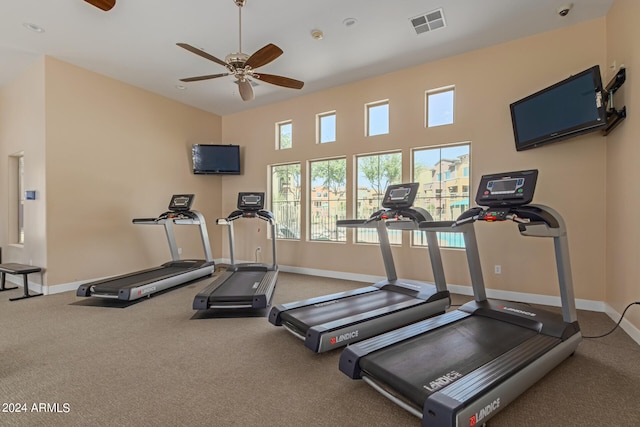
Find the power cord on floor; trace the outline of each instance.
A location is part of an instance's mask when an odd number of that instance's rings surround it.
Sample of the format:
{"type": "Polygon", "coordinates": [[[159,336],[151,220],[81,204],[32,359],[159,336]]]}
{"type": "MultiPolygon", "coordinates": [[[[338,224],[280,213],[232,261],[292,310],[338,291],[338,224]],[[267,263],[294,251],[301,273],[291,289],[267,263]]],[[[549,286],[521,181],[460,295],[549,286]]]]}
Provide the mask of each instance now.
{"type": "Polygon", "coordinates": [[[640,301],[630,303],[624,310],[619,320],[615,326],[608,332],[604,334],[595,336],[583,336],[583,338],[588,339],[598,339],[607,336],[612,333],[618,328],[622,321],[628,309],[633,305],[640,305],[640,301]]]}

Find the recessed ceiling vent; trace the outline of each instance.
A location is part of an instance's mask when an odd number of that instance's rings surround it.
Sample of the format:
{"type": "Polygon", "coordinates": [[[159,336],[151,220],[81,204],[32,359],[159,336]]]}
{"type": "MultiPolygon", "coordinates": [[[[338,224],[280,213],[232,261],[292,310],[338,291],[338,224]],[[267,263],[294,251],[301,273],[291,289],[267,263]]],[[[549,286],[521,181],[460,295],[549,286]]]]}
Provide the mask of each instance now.
{"type": "Polygon", "coordinates": [[[442,8],[412,18],[411,18],[410,17],[410,21],[416,32],[416,34],[420,34],[442,28],[446,26],[442,8]]]}

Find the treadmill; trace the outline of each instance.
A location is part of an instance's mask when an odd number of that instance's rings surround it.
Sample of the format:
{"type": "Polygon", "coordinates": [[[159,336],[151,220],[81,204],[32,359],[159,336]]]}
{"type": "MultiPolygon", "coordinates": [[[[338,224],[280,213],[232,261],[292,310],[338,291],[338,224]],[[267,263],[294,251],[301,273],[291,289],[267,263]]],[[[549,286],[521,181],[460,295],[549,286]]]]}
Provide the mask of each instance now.
{"type": "Polygon", "coordinates": [[[83,284],[77,290],[76,296],[106,298],[130,301],[145,297],[149,297],[153,294],[211,274],[215,271],[215,264],[212,255],[205,219],[201,213],[190,209],[194,199],[194,194],[179,194],[172,197],[167,211],[156,218],[141,218],[133,219],[133,224],[148,225],[164,225],[172,260],[157,267],[83,284]],[[181,260],[173,231],[173,224],[178,225],[198,225],[205,256],[205,260],[181,260]]]}
{"type": "Polygon", "coordinates": [[[417,230],[419,223],[433,219],[426,210],[412,206],[419,188],[418,183],[392,185],[387,188],[382,204],[383,208],[371,215],[369,219],[353,219],[336,221],[339,227],[377,229],[383,261],[387,278],[371,286],[280,305],[273,307],[269,315],[269,322],[282,327],[304,341],[306,347],[317,353],[329,351],[444,312],[450,306],[450,299],[445,280],[436,232],[426,231],[435,284],[397,278],[387,228],[403,230],[417,230]]]}
{"type": "Polygon", "coordinates": [[[273,213],[264,209],[264,193],[248,192],[242,192],[238,194],[237,209],[226,218],[217,219],[217,224],[228,226],[231,263],[224,272],[216,278],[193,299],[193,310],[222,309],[262,309],[270,306],[275,290],[279,270],[276,261],[276,240],[275,219],[273,213]],[[241,218],[256,219],[265,221],[270,225],[272,242],[272,264],[256,263],[244,263],[236,264],[234,257],[234,236],[233,221],[241,218]]]}
{"type": "MultiPolygon", "coordinates": [[[[338,368],[352,379],[362,379],[389,399],[422,419],[422,426],[481,426],[574,352],[582,339],[576,313],[565,223],[559,213],[549,207],[531,204],[537,177],[537,170],[482,176],[475,202],[481,205],[464,212],[449,231],[463,232],[475,299],[446,314],[419,322],[347,347],[341,356],[338,368]],[[521,235],[553,238],[563,313],[553,313],[524,304],[487,299],[483,281],[474,229],[474,221],[501,222],[508,220],[516,222],[521,235]]],[[[421,223],[420,228],[434,230],[434,223],[421,223]]]]}

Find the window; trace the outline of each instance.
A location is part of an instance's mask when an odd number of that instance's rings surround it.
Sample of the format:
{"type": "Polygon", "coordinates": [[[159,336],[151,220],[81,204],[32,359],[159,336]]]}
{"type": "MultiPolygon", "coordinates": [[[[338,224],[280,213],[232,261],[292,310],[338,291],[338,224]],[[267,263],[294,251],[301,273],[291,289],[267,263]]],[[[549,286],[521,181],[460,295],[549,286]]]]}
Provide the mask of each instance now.
{"type": "MultiPolygon", "coordinates": [[[[463,144],[413,150],[413,182],[420,182],[420,189],[414,205],[426,209],[436,221],[453,220],[470,207],[469,180],[470,152],[470,144],[463,144]]],[[[438,234],[439,244],[443,247],[463,248],[464,244],[462,234],[443,232],[438,234]]],[[[414,232],[413,245],[426,246],[426,236],[421,232],[414,232]]]]}
{"type": "Polygon", "coordinates": [[[10,155],[8,161],[9,171],[9,181],[8,204],[9,213],[8,220],[10,225],[9,230],[9,242],[16,244],[24,244],[24,235],[25,231],[24,222],[24,193],[25,195],[24,186],[24,157],[22,153],[10,155]]]}
{"type": "Polygon", "coordinates": [[[292,148],[292,121],[281,122],[276,124],[277,134],[277,149],[287,149],[292,148]]]}
{"type": "Polygon", "coordinates": [[[300,239],[300,202],[301,198],[300,177],[300,163],[294,163],[295,164],[277,165],[271,166],[271,210],[277,220],[277,229],[278,238],[285,239],[300,239]]]}
{"type": "Polygon", "coordinates": [[[331,112],[323,113],[317,115],[317,142],[321,144],[325,143],[336,142],[336,115],[335,111],[331,112]]]}
{"type": "Polygon", "coordinates": [[[310,193],[313,198],[310,203],[312,207],[309,213],[310,217],[310,240],[341,241],[346,241],[346,229],[337,227],[335,222],[346,218],[346,158],[323,160],[310,162],[310,193]]]}
{"type": "Polygon", "coordinates": [[[433,127],[452,124],[454,120],[454,88],[452,87],[445,88],[428,91],[426,93],[427,127],[433,127]]]}
{"type": "MultiPolygon", "coordinates": [[[[369,218],[371,214],[380,209],[387,185],[401,183],[402,175],[401,165],[402,161],[402,156],[400,152],[361,156],[357,157],[357,171],[356,218],[363,219],[369,218]]],[[[378,243],[377,230],[372,229],[356,229],[356,241],[363,243],[378,243]]],[[[400,244],[402,234],[400,230],[389,230],[389,239],[391,244],[400,244]]]]}
{"type": "Polygon", "coordinates": [[[389,134],[389,102],[387,100],[369,104],[366,105],[366,115],[367,131],[366,136],[372,136],[384,134],[389,134]]]}

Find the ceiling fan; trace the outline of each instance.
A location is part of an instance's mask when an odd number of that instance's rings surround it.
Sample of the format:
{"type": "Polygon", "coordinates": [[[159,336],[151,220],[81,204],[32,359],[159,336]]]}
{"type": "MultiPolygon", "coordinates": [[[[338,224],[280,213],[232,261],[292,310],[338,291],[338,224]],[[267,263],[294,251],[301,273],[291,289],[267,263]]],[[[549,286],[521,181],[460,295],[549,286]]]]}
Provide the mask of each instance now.
{"type": "Polygon", "coordinates": [[[183,82],[190,82],[211,79],[231,75],[236,78],[241,98],[245,101],[253,100],[254,96],[253,90],[250,79],[255,79],[276,85],[288,88],[299,89],[303,88],[304,82],[290,78],[281,76],[263,73],[256,73],[256,69],[273,61],[280,56],[284,52],[277,46],[270,43],[260,49],[250,56],[242,52],[242,8],[245,4],[247,0],[233,0],[238,7],[239,11],[239,47],[238,52],[231,53],[226,56],[224,61],[213,56],[197,48],[185,43],[177,43],[177,45],[195,54],[224,66],[228,71],[224,73],[215,74],[179,79],[183,82]]]}
{"type": "Polygon", "coordinates": [[[116,0],[84,0],[88,3],[104,11],[108,11],[112,9],[115,5],[116,4],[116,0]]]}

